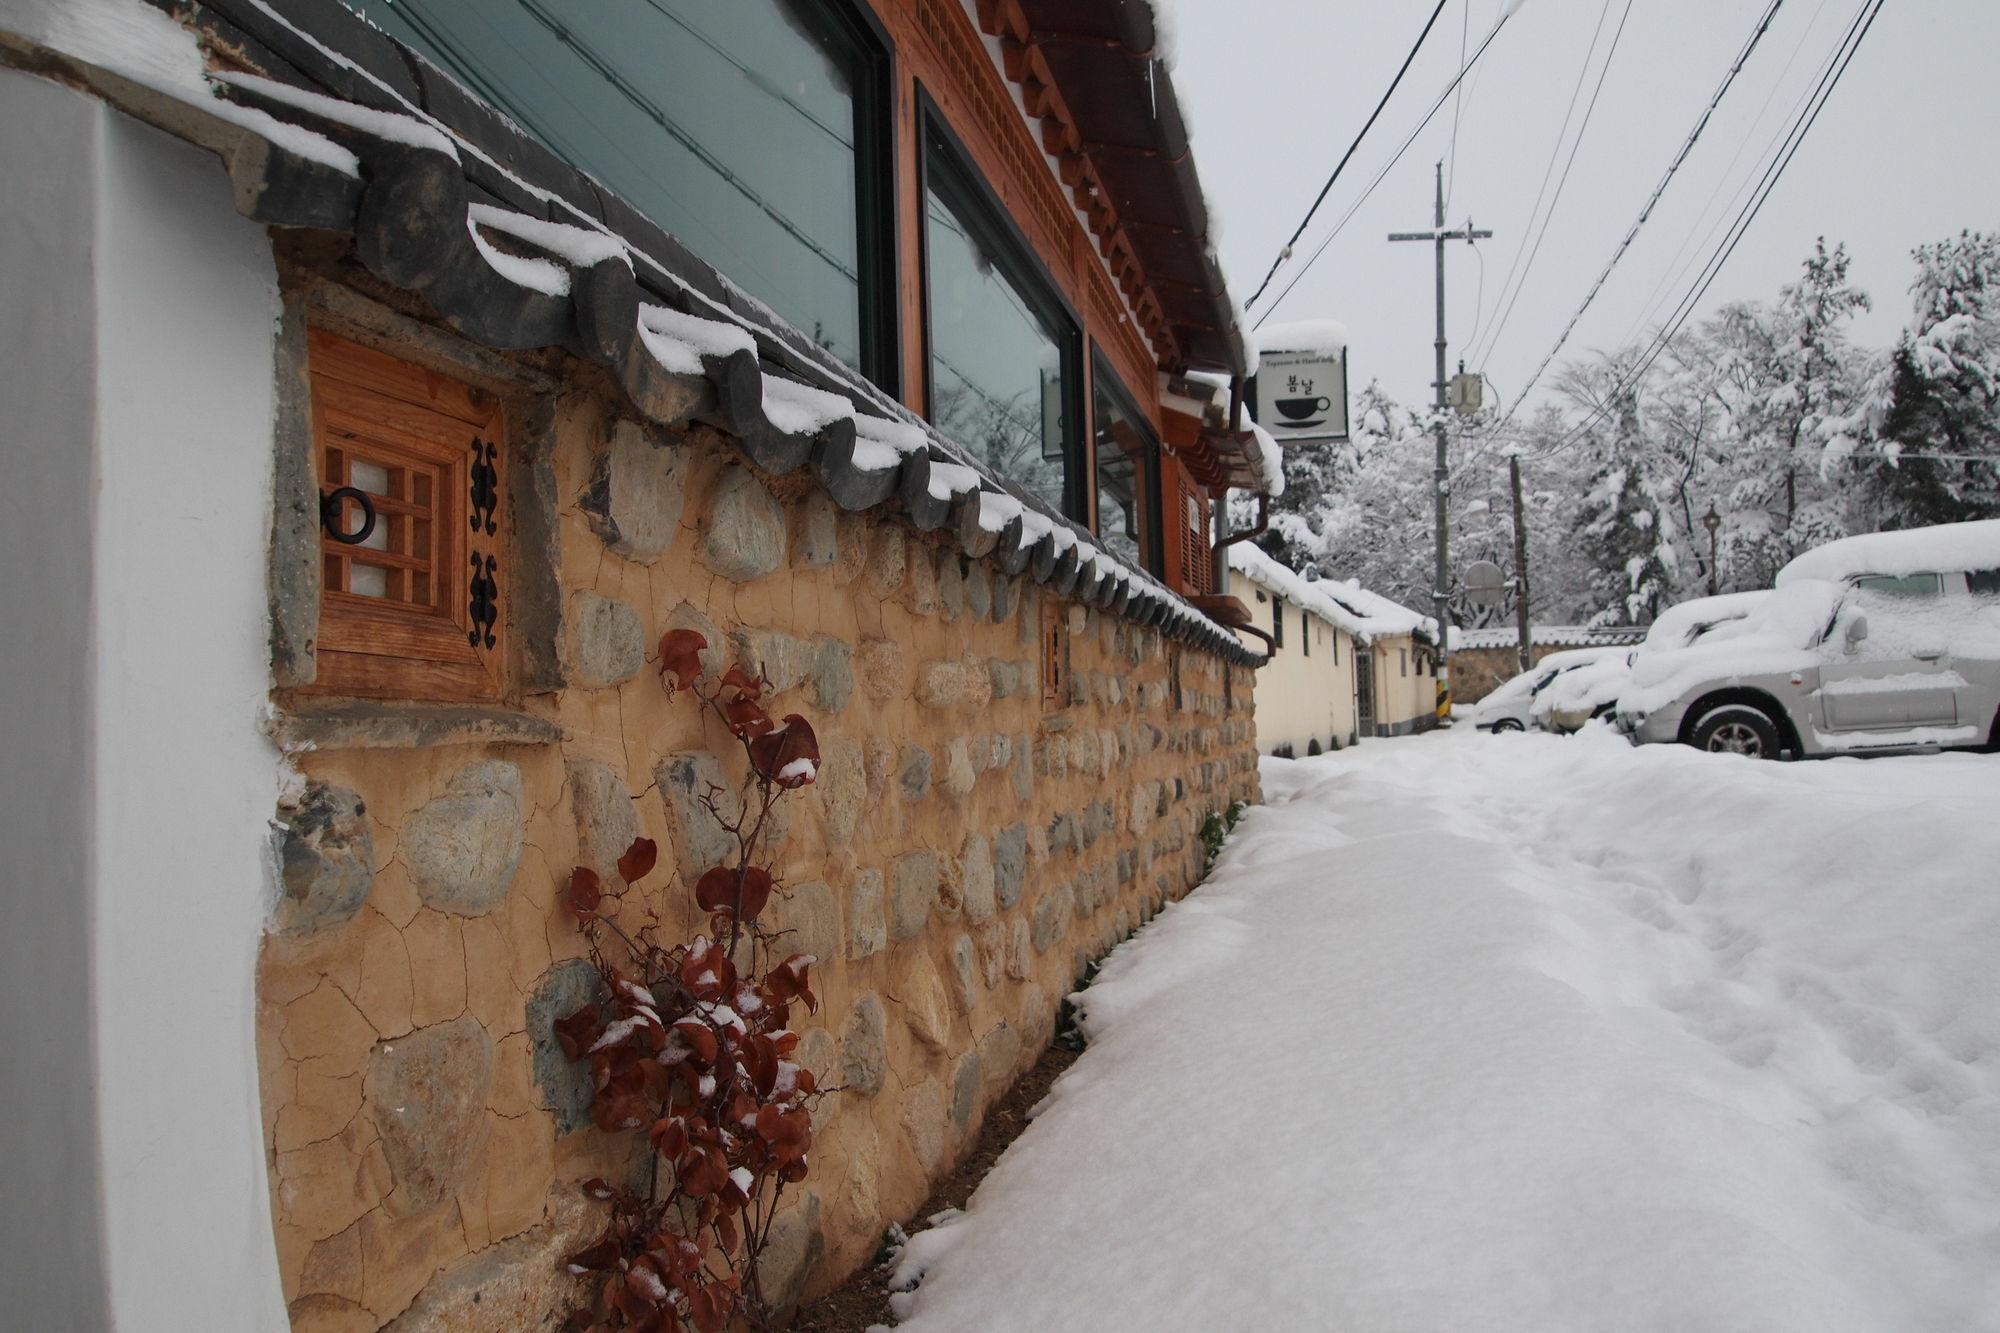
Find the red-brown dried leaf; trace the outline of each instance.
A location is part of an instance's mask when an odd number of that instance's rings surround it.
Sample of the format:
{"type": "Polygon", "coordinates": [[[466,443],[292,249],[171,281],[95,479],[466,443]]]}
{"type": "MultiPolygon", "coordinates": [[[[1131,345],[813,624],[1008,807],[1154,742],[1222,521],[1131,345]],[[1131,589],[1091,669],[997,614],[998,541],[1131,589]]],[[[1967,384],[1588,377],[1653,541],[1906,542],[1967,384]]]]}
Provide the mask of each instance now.
{"type": "Polygon", "coordinates": [[[774,1045],[768,1036],[758,1034],[752,1036],[745,1044],[742,1052],[744,1065],[759,1096],[768,1098],[776,1081],[778,1060],[774,1045]]]}
{"type": "Polygon", "coordinates": [[[701,673],[700,652],[709,646],[705,637],[696,631],[688,629],[673,629],[663,635],[660,641],[660,672],[664,684],[670,675],[674,678],[668,689],[689,689],[699,678],[701,673]]]}
{"type": "Polygon", "coordinates": [[[719,1239],[724,1250],[733,1253],[739,1242],[739,1232],[734,1216],[725,1214],[717,1220],[716,1227],[719,1239]]]}
{"type": "Polygon", "coordinates": [[[714,1001],[734,992],[737,978],[735,966],[719,944],[712,944],[703,937],[697,937],[695,944],[691,946],[681,965],[680,978],[682,985],[697,1000],[714,1001]]]}
{"type": "Polygon", "coordinates": [[[649,1138],[656,1151],[671,1161],[677,1161],[686,1150],[688,1143],[685,1123],[679,1117],[666,1117],[656,1121],[649,1132],[649,1138]]]}
{"type": "Polygon", "coordinates": [[[773,885],[769,871],[753,865],[741,870],[720,866],[705,872],[697,882],[697,903],[703,910],[713,913],[724,913],[746,922],[756,920],[767,905],[773,885]]]}
{"type": "Polygon", "coordinates": [[[769,1145],[773,1159],[782,1165],[803,1160],[811,1144],[811,1114],[802,1108],[786,1111],[767,1103],[759,1111],[756,1128],[758,1136],[769,1145]]]}
{"type": "Polygon", "coordinates": [[[693,1290],[689,1296],[689,1315],[698,1333],[722,1333],[728,1319],[732,1303],[728,1290],[715,1283],[693,1290]]]}
{"type": "Polygon", "coordinates": [[[770,970],[763,985],[773,1002],[782,1004],[795,998],[805,1001],[809,1012],[817,1012],[818,1002],[809,985],[809,969],[817,960],[813,955],[795,954],[770,970]]]}
{"type": "Polygon", "coordinates": [[[714,1030],[705,1022],[697,1018],[683,1018],[674,1024],[675,1031],[693,1051],[690,1061],[704,1068],[712,1066],[718,1056],[718,1044],[714,1030]]]}
{"type": "Polygon", "coordinates": [[[719,683],[719,687],[734,686],[740,697],[752,700],[760,699],[766,682],[760,679],[752,679],[739,667],[732,667],[724,675],[719,683]]]}
{"type": "Polygon", "coordinates": [[[729,1181],[729,1170],[726,1157],[720,1149],[707,1146],[700,1146],[691,1150],[681,1167],[680,1185],[693,1198],[705,1198],[716,1193],[729,1181]]]}
{"type": "Polygon", "coordinates": [[[743,739],[754,740],[772,731],[777,725],[764,710],[747,697],[739,697],[723,705],[724,720],[733,734],[743,739]]]}
{"type": "Polygon", "coordinates": [[[555,1021],[551,1026],[568,1057],[573,1060],[579,1058],[587,1052],[601,1034],[602,1028],[598,1006],[589,1004],[568,1017],[555,1021]]]}
{"type": "Polygon", "coordinates": [[[593,869],[583,866],[577,866],[573,868],[564,904],[580,921],[586,922],[596,919],[598,906],[602,895],[601,879],[593,869]]]}
{"type": "Polygon", "coordinates": [[[803,716],[795,713],[786,715],[783,725],[750,740],[749,756],[752,767],[758,776],[789,790],[811,784],[816,779],[820,756],[815,731],[803,716]]]}
{"type": "Polygon", "coordinates": [[[599,1201],[609,1201],[618,1197],[619,1191],[603,1178],[594,1177],[583,1182],[581,1187],[587,1196],[599,1201]]]}
{"type": "Polygon", "coordinates": [[[625,853],[619,857],[617,865],[621,878],[628,884],[635,883],[649,873],[656,866],[658,854],[657,844],[652,840],[642,836],[635,839],[625,853]]]}
{"type": "Polygon", "coordinates": [[[615,1266],[621,1257],[621,1248],[615,1239],[607,1238],[569,1256],[565,1262],[572,1272],[596,1272],[607,1271],[615,1266]]]}

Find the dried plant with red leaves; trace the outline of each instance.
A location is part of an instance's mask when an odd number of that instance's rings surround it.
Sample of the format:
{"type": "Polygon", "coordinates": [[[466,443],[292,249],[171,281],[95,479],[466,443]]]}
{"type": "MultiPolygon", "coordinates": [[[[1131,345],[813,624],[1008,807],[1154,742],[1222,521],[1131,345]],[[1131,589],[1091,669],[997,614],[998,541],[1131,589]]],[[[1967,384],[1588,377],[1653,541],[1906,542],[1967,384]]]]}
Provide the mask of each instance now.
{"type": "Polygon", "coordinates": [[[642,836],[617,861],[622,887],[611,891],[588,866],[573,869],[564,901],[584,932],[609,997],[555,1023],[555,1033],[571,1060],[588,1059],[592,1078],[591,1121],[603,1132],[642,1134],[650,1146],[641,1184],[627,1189],[596,1178],[583,1188],[611,1208],[609,1228],[597,1242],[568,1257],[568,1267],[592,1287],[588,1305],[571,1317],[570,1328],[588,1333],[719,1333],[735,1318],[759,1333],[775,1327],[759,1266],[785,1187],[806,1178],[812,1135],[811,1107],[822,1094],[811,1072],[793,1062],[800,1037],[788,1026],[794,1004],[818,1009],[809,981],[812,956],[784,953],[761,919],[777,884],[770,869],[756,859],[777,801],[816,779],[819,753],[812,727],[797,713],[775,722],[759,705],[767,683],[733,667],[705,692],[700,657],[707,640],[691,630],[674,630],[660,640],[660,674],[667,693],[692,692],[743,746],[748,770],[733,819],[725,815],[714,787],[700,803],[736,843],[734,857],[703,872],[691,888],[709,928],[686,942],[661,944],[657,916],[638,903],[648,922],[630,929],[618,919],[627,892],[656,867],[657,846],[642,836]]]}

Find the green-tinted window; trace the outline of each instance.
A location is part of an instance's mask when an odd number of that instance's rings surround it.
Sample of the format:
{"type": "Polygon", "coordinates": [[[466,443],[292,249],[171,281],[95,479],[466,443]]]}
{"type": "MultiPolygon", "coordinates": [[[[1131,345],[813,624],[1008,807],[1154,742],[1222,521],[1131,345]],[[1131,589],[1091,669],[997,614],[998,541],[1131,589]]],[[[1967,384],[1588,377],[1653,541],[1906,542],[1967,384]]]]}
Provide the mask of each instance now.
{"type": "Polygon", "coordinates": [[[1071,517],[1086,520],[1076,427],[1080,353],[1078,333],[1020,246],[933,125],[927,135],[925,256],[930,378],[930,417],[941,433],[974,453],[996,473],[1071,517]]]}
{"type": "Polygon", "coordinates": [[[1161,569],[1158,499],[1158,447],[1149,429],[1117,385],[1101,357],[1093,367],[1093,414],[1097,499],[1096,531],[1110,550],[1133,565],[1158,575],[1161,569]]]}
{"type": "Polygon", "coordinates": [[[827,7],[780,0],[347,0],[350,6],[460,79],[568,162],[586,171],[734,281],[849,364],[871,373],[881,371],[880,331],[867,294],[885,285],[864,227],[864,182],[876,168],[871,56],[857,30],[830,16],[827,7]]]}

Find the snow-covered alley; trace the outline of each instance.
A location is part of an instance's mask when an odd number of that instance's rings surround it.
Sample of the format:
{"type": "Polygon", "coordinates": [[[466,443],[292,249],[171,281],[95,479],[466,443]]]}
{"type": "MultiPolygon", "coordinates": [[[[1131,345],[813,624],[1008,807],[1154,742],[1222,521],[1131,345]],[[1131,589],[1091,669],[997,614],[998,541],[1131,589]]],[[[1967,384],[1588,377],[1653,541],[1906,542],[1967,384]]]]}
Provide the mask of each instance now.
{"type": "Polygon", "coordinates": [[[1115,952],[1082,1002],[1090,1046],[959,1218],[915,1237],[898,1276],[922,1284],[897,1300],[904,1330],[1047,1330],[1805,1331],[2000,1330],[2000,757],[1967,755],[1781,764],[1625,744],[1608,733],[1490,737],[1462,729],[1264,769],[1268,806],[1248,812],[1207,884],[1115,952]]]}

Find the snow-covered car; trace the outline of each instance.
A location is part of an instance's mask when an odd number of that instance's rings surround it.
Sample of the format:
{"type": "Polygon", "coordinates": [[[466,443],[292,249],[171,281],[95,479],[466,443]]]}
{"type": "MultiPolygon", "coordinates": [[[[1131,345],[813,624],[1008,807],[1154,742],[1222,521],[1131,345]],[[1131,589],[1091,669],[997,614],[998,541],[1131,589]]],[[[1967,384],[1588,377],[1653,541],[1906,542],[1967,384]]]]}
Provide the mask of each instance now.
{"type": "Polygon", "coordinates": [[[1712,626],[1684,646],[1639,652],[1614,720],[1635,743],[1681,741],[1703,749],[1765,757],[1918,752],[2000,745],[2000,519],[1846,538],[1805,553],[1779,572],[1775,587],[1738,618],[1712,626]]]}
{"type": "Polygon", "coordinates": [[[1650,627],[1639,649],[1642,654],[1681,648],[1720,630],[1727,637],[1727,626],[1742,620],[1770,595],[1769,590],[1755,590],[1697,598],[1679,603],[1660,612],[1650,627]]]}
{"type": "Polygon", "coordinates": [[[1534,721],[1535,708],[1542,692],[1561,676],[1612,657],[1622,658],[1629,655],[1630,649],[1614,647],[1596,647],[1565,650],[1545,655],[1533,668],[1506,681],[1468,709],[1476,729],[1498,732],[1526,730],[1534,721]]]}
{"type": "Polygon", "coordinates": [[[1628,679],[1634,651],[1628,648],[1616,648],[1604,652],[1594,660],[1576,664],[1561,671],[1534,696],[1530,709],[1530,722],[1538,728],[1564,734],[1574,733],[1592,718],[1610,712],[1617,702],[1628,679]]]}

